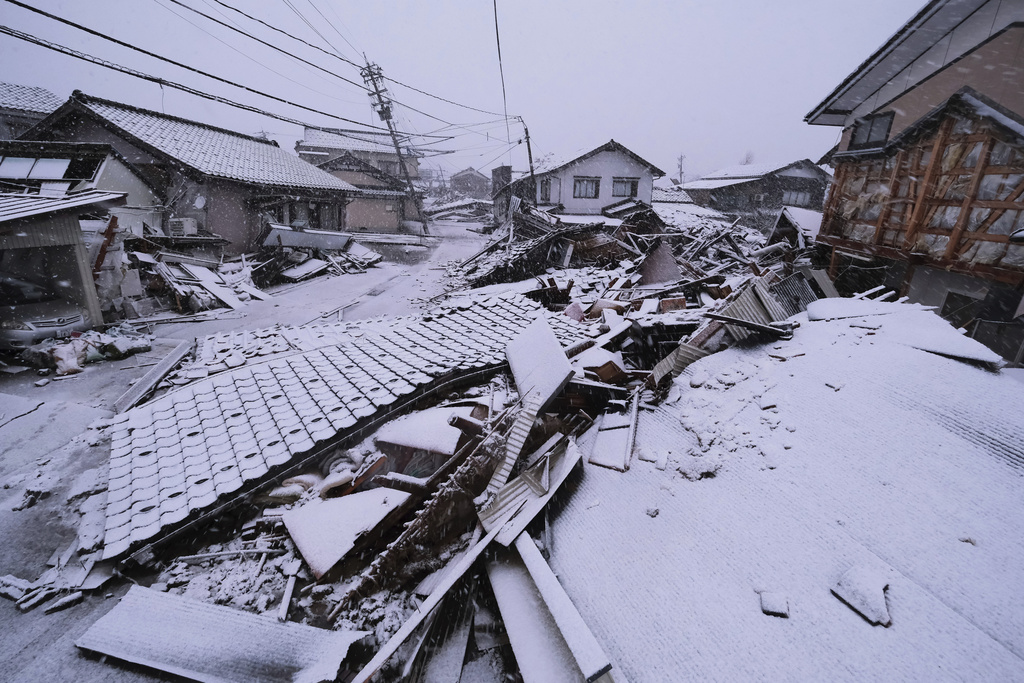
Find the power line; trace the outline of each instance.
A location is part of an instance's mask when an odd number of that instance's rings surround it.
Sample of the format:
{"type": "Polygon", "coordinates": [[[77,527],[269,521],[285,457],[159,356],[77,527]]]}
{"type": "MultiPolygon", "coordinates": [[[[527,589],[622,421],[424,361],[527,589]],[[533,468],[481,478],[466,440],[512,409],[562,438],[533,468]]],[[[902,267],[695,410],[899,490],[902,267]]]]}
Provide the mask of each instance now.
{"type": "MultiPolygon", "coordinates": [[[[290,33],[241,10],[222,0],[211,0],[214,2],[270,29],[286,36],[296,41],[321,52],[326,55],[346,63],[361,70],[361,65],[341,55],[333,53],[318,46],[295,36],[290,33]]],[[[450,104],[474,111],[494,116],[501,116],[501,114],[459,103],[449,99],[436,95],[389,77],[385,76],[386,80],[419,93],[450,104]]],[[[402,102],[397,102],[405,106],[402,102]]]]}
{"type": "Polygon", "coordinates": [[[307,2],[328,24],[334,31],[338,35],[352,48],[352,50],[358,54],[360,52],[334,24],[330,19],[323,14],[323,13],[312,0],[307,0],[307,2]]]}
{"type": "MultiPolygon", "coordinates": [[[[347,83],[352,84],[369,93],[368,89],[363,85],[337,74],[309,61],[294,55],[240,29],[236,28],[178,0],[168,0],[216,23],[248,37],[306,64],[314,67],[347,83]]],[[[332,53],[299,38],[279,28],[272,26],[261,20],[219,0],[213,1],[246,17],[308,46],[318,50],[329,56],[361,69],[362,67],[348,59],[336,53],[332,53]]],[[[461,126],[416,108],[397,100],[392,100],[397,104],[415,112],[449,126],[457,128],[461,126]]],[[[291,3],[286,1],[289,7],[304,21],[308,22],[291,3]]],[[[485,112],[495,116],[500,114],[485,112]]],[[[416,88],[399,83],[405,87],[416,88]]],[[[415,137],[429,137],[425,135],[415,137]]]]}
{"type": "MultiPolygon", "coordinates": [[[[355,86],[364,92],[368,92],[365,85],[337,74],[313,62],[301,58],[279,47],[261,39],[241,29],[235,27],[178,0],[168,0],[171,2],[197,14],[205,18],[275,50],[305,64],[313,67],[333,77],[355,86]]],[[[271,27],[298,41],[299,39],[275,27],[271,27]]],[[[235,10],[250,18],[247,14],[239,10],[235,10]]]]}
{"type": "Polygon", "coordinates": [[[395,84],[409,89],[432,98],[460,107],[477,112],[495,116],[502,116],[502,114],[481,109],[453,101],[430,93],[392,78],[385,76],[385,79],[395,84]]]}
{"type": "Polygon", "coordinates": [[[353,103],[349,101],[341,99],[323,92],[305,84],[297,81],[283,74],[242,51],[190,20],[170,7],[164,5],[161,0],[153,0],[166,10],[223,45],[229,49],[239,54],[250,61],[264,68],[282,78],[293,82],[300,86],[305,88],[318,95],[339,101],[353,103]]]}
{"type": "MultiPolygon", "coordinates": [[[[240,103],[221,96],[213,95],[188,86],[142,72],[54,43],[0,24],[0,33],[43,47],[47,49],[144,80],[185,92],[192,95],[295,125],[333,132],[335,131],[319,126],[314,126],[300,120],[270,112],[251,105],[240,103]]],[[[349,119],[328,115],[334,118],[349,122],[349,119]]],[[[373,126],[368,126],[377,130],[384,130],[373,126]]],[[[363,127],[369,125],[355,122],[363,127]]]]}
{"type": "Polygon", "coordinates": [[[290,0],[283,0],[284,4],[291,9],[294,14],[304,23],[331,48],[334,50],[335,54],[340,54],[341,51],[316,28],[292,3],[290,0]]]}
{"type": "Polygon", "coordinates": [[[162,56],[99,32],[71,21],[30,6],[18,0],[5,0],[9,3],[28,10],[118,45],[211,79],[278,102],[314,113],[349,123],[386,132],[386,129],[363,123],[290,101],[229,80],[162,56]]]}
{"type": "Polygon", "coordinates": [[[493,8],[495,28],[497,51],[499,62],[499,71],[501,78],[503,101],[503,109],[506,120],[506,127],[507,141],[510,141],[510,132],[507,121],[508,117],[507,112],[507,101],[505,83],[503,73],[503,67],[500,46],[500,37],[498,24],[497,7],[497,0],[493,0],[493,8]]]}

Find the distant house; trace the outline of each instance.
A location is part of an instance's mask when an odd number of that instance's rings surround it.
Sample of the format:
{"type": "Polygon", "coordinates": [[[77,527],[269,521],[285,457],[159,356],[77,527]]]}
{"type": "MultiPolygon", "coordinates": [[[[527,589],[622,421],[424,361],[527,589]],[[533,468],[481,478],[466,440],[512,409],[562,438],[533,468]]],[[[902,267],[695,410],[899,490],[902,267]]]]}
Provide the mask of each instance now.
{"type": "Polygon", "coordinates": [[[472,197],[481,199],[490,198],[491,182],[490,178],[471,167],[469,167],[451,175],[450,180],[450,186],[452,191],[472,197]]]}
{"type": "MultiPolygon", "coordinates": [[[[320,165],[347,153],[391,175],[404,180],[393,140],[388,133],[360,130],[304,128],[304,138],[296,143],[295,150],[301,159],[315,165],[320,165]]],[[[401,145],[402,155],[411,179],[415,180],[419,178],[419,159],[423,155],[409,144],[401,145]]]]}
{"type": "Polygon", "coordinates": [[[826,205],[818,241],[830,247],[832,274],[847,291],[883,284],[920,303],[937,306],[942,314],[1006,357],[1020,361],[1024,353],[1024,327],[1018,314],[1024,313],[1024,89],[1024,3],[991,0],[931,1],[806,116],[809,124],[843,127],[842,138],[830,157],[837,176],[826,205]]]}
{"type": "Polygon", "coordinates": [[[664,172],[614,140],[610,141],[569,161],[535,174],[533,181],[528,175],[513,181],[510,166],[499,167],[492,172],[492,184],[494,188],[495,218],[500,221],[504,219],[511,197],[516,196],[555,213],[575,215],[601,215],[608,208],[630,200],[637,200],[647,205],[651,203],[654,178],[664,176],[664,172]]]}
{"type": "Polygon", "coordinates": [[[321,169],[354,186],[356,190],[350,194],[350,200],[346,207],[346,230],[352,232],[396,233],[409,229],[418,230],[416,226],[408,226],[405,221],[419,221],[420,217],[414,200],[408,196],[407,186],[403,181],[377,168],[348,152],[318,165],[321,169]]]}
{"type": "Polygon", "coordinates": [[[64,102],[55,95],[43,88],[0,82],[0,140],[16,139],[33,126],[55,110],[64,102]]]}
{"type": "Polygon", "coordinates": [[[752,164],[733,166],[721,169],[698,180],[685,183],[682,187],[696,203],[729,214],[747,214],[763,211],[777,212],[782,206],[794,206],[821,210],[830,178],[828,173],[809,160],[805,159],[786,164],[752,164]]]}
{"type": "Polygon", "coordinates": [[[233,255],[254,249],[267,222],[301,225],[312,228],[339,230],[345,228],[345,204],[354,187],[283,150],[275,142],[112,101],[100,99],[76,91],[67,102],[25,134],[23,138],[51,141],[107,143],[166,198],[167,207],[163,232],[195,235],[198,230],[221,236],[228,243],[224,250],[233,255]]]}

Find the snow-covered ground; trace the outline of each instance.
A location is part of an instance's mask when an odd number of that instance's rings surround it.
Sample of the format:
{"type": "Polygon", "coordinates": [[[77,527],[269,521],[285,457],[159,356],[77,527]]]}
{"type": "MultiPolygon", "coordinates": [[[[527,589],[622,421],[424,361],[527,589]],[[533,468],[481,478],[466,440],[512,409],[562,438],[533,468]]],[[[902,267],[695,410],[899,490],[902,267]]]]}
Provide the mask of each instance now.
{"type": "Polygon", "coordinates": [[[908,329],[920,329],[929,346],[959,345],[959,334],[941,321],[923,326],[912,318],[934,314],[893,305],[889,314],[821,321],[803,320],[792,341],[726,350],[695,363],[678,379],[667,404],[641,414],[637,453],[627,473],[589,466],[554,522],[553,569],[616,666],[632,681],[724,680],[1022,680],[1024,674],[1024,538],[1024,426],[1020,419],[1024,387],[1011,376],[908,346],[908,329]],[[829,591],[848,569],[861,565],[889,580],[885,595],[892,626],[873,626],[829,591]],[[760,592],[778,593],[789,602],[788,620],[761,612],[760,592]]]}

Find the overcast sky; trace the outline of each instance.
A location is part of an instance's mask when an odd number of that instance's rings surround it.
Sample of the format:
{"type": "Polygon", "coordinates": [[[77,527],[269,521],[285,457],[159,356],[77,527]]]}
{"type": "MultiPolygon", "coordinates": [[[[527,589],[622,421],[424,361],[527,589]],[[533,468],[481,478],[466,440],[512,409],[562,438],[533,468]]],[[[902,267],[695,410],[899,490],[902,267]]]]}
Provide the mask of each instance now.
{"type": "MultiPolygon", "coordinates": [[[[923,5],[923,0],[673,0],[618,2],[595,0],[498,0],[498,16],[509,115],[523,116],[530,130],[534,154],[568,158],[614,138],[674,177],[677,157],[684,153],[688,179],[741,161],[749,152],[757,163],[819,158],[837,141],[839,129],[805,125],[803,117],[923,5]]],[[[22,0],[28,4],[129,43],[278,97],[360,122],[377,125],[366,91],[219,26],[181,6],[191,6],[354,82],[361,82],[357,68],[247,19],[227,7],[235,6],[295,36],[361,64],[364,54],[383,68],[385,75],[425,91],[490,112],[503,112],[492,3],[487,0],[388,0],[172,0],[22,0]]],[[[46,87],[63,99],[75,90],[244,132],[266,131],[288,150],[302,136],[300,128],[110,71],[0,34],[0,80],[46,87]]],[[[506,127],[499,117],[456,107],[390,83],[393,97],[437,119],[399,107],[396,113],[402,130],[428,134],[451,123],[471,126],[440,131],[459,136],[449,141],[421,140],[458,153],[427,160],[449,172],[470,166],[483,169],[511,161],[518,170],[527,167],[524,144],[505,152],[506,127]]],[[[269,100],[144,56],[0,0],[0,24],[154,75],[316,125],[352,128],[350,124],[269,100]]],[[[522,125],[511,123],[511,140],[522,139],[522,125]]]]}

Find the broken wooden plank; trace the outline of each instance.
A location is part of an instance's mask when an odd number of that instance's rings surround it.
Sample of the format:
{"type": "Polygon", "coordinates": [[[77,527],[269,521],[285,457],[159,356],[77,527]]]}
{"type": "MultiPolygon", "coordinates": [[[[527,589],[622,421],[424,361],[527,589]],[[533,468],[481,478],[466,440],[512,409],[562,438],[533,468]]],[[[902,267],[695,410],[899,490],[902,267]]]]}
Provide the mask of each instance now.
{"type": "Polygon", "coordinates": [[[524,683],[546,683],[552,681],[563,683],[585,683],[587,679],[580,670],[555,620],[547,610],[543,599],[523,561],[512,551],[487,563],[486,569],[497,604],[524,683]]]}
{"type": "Polygon", "coordinates": [[[611,661],[591,631],[540,552],[533,540],[528,534],[522,534],[515,540],[515,547],[545,604],[558,627],[580,670],[588,682],[596,680],[612,668],[611,661]]]}
{"type": "Polygon", "coordinates": [[[192,264],[181,264],[180,267],[195,277],[203,288],[220,301],[230,308],[236,310],[244,307],[244,303],[237,296],[232,289],[224,284],[222,277],[205,267],[192,264]]]}
{"type": "Polygon", "coordinates": [[[280,623],[273,619],[221,606],[208,604],[133,585],[120,603],[100,619],[75,642],[76,647],[195,680],[222,683],[229,681],[273,682],[282,680],[327,681],[335,679],[351,645],[369,634],[359,631],[331,631],[295,623],[280,623]]]}
{"type": "Polygon", "coordinates": [[[473,564],[499,533],[501,527],[495,527],[466,553],[445,577],[426,600],[411,616],[387,643],[356,676],[351,683],[366,683],[377,672],[408,638],[473,564]]]}
{"type": "Polygon", "coordinates": [[[705,317],[732,325],[745,328],[757,332],[763,332],[771,334],[783,339],[791,339],[793,334],[792,329],[763,324],[730,316],[708,312],[704,314],[705,317]]]}
{"type": "Polygon", "coordinates": [[[120,397],[116,400],[113,406],[115,413],[120,413],[133,407],[137,404],[157,386],[163,379],[193,348],[193,340],[181,341],[167,356],[166,356],[142,377],[138,380],[120,397]]]}

